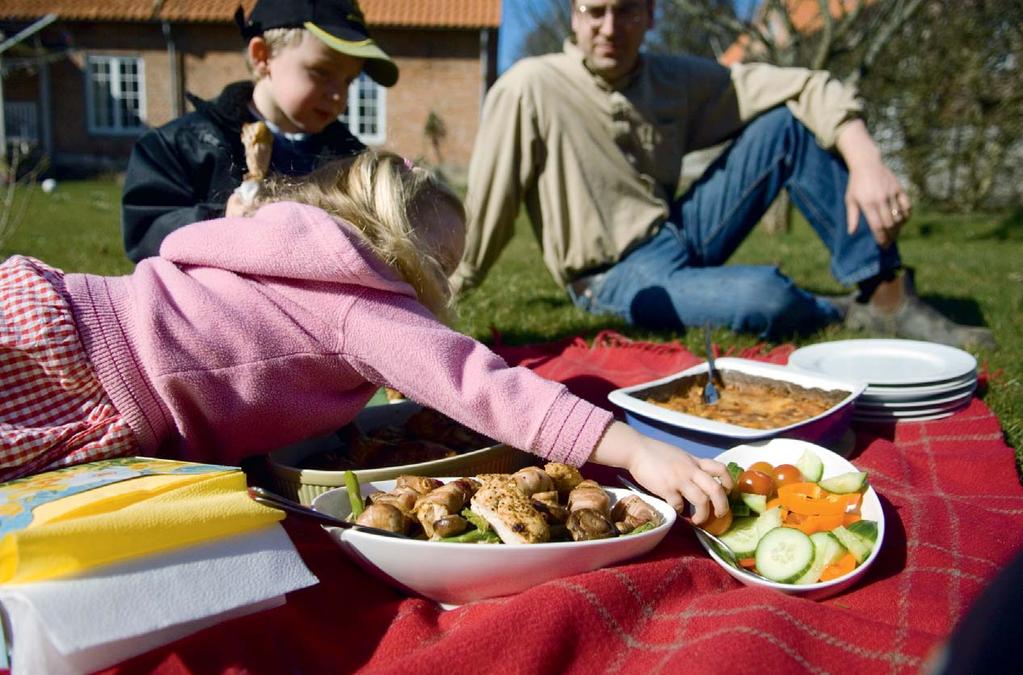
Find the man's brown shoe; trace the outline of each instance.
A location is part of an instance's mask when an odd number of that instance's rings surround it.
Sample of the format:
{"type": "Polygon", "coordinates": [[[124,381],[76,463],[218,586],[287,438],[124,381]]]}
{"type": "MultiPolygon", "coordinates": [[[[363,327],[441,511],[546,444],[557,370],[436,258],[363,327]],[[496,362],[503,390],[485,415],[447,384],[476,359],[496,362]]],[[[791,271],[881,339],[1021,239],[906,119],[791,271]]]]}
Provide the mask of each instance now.
{"type": "Polygon", "coordinates": [[[856,302],[850,307],[845,319],[845,324],[848,328],[865,331],[872,334],[929,341],[959,347],[969,347],[992,349],[997,348],[997,343],[991,331],[987,328],[961,325],[954,322],[920,299],[916,292],[912,269],[906,269],[896,281],[901,283],[901,299],[893,309],[883,309],[874,302],[856,302]]]}

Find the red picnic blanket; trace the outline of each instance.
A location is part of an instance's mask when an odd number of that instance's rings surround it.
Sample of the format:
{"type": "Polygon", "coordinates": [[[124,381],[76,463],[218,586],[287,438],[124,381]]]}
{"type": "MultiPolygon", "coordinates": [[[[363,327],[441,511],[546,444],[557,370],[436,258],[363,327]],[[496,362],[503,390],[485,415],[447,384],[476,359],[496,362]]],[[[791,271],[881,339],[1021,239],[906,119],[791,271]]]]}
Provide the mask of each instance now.
{"type": "MultiPolygon", "coordinates": [[[[516,596],[479,602],[445,612],[430,601],[405,597],[355,566],[317,526],[287,521],[287,530],[320,584],[289,595],[285,606],[219,625],[110,669],[118,673],[295,672],[442,673],[515,672],[535,673],[652,672],[919,672],[986,584],[1023,546],[1023,491],[995,415],[976,398],[968,408],[945,420],[856,427],[856,447],[850,459],[868,473],[885,506],[887,526],[883,549],[865,579],[843,594],[818,602],[742,585],[730,577],[704,553],[689,528],[679,523],[659,547],[644,557],[613,567],[542,584],[516,596]]],[[[679,370],[700,360],[680,346],[633,343],[615,334],[603,334],[592,347],[581,340],[531,347],[497,348],[511,362],[526,365],[605,407],[607,391],[679,370]]],[[[793,348],[733,354],[784,363],[793,348]]]]}

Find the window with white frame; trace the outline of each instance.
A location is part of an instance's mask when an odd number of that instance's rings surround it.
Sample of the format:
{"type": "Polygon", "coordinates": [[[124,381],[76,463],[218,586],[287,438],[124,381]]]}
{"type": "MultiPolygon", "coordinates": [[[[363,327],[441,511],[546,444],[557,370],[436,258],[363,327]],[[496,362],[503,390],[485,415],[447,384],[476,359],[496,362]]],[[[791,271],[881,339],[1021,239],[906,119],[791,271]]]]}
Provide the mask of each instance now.
{"type": "Polygon", "coordinates": [[[89,131],[95,133],[120,134],[136,133],[144,129],[145,105],[144,94],[144,70],[142,58],[136,57],[89,55],[86,61],[87,118],[89,131]]]}
{"type": "Polygon", "coordinates": [[[348,97],[348,106],[346,112],[341,116],[341,120],[345,122],[354,135],[366,144],[382,144],[386,139],[386,124],[385,88],[376,83],[363,73],[349,86],[348,97]]]}

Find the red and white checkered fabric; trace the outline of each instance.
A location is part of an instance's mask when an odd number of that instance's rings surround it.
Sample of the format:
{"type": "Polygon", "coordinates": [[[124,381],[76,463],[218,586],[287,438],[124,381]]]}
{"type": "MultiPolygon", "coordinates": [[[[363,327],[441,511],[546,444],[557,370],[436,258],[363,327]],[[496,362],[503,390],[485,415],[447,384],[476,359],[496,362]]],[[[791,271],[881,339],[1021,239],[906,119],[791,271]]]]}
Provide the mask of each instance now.
{"type": "Polygon", "coordinates": [[[138,447],[134,436],[100,385],[79,338],[70,309],[58,289],[63,289],[63,273],[36,260],[22,256],[13,256],[0,265],[0,482],[48,469],[106,458],[136,454],[138,447]]]}

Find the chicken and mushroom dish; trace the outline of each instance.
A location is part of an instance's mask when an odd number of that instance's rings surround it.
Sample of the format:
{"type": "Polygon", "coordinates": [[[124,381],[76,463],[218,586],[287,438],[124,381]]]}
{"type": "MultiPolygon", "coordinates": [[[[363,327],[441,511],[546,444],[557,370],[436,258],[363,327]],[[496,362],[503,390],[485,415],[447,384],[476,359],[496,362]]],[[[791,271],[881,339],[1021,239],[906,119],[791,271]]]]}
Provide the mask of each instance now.
{"type": "Polygon", "coordinates": [[[444,483],[435,478],[407,475],[399,476],[392,490],[371,494],[354,520],[359,524],[434,541],[476,543],[532,544],[559,541],[579,541],[610,538],[653,529],[665,521],[660,512],[637,495],[628,495],[617,500],[593,480],[584,480],[576,467],[552,462],[542,467],[528,466],[512,474],[481,474],[444,483]]]}

